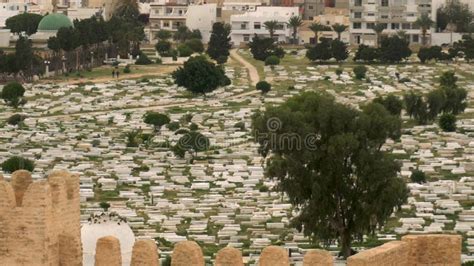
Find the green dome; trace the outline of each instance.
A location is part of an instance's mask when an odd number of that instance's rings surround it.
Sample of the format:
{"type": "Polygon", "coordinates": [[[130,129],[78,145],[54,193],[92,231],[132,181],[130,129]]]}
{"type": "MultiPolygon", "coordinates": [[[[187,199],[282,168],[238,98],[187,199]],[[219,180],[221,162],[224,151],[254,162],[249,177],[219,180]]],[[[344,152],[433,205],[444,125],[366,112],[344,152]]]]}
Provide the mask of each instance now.
{"type": "Polygon", "coordinates": [[[52,13],[42,18],[38,26],[38,31],[56,31],[63,27],[73,27],[73,23],[71,21],[66,15],[57,13],[52,13]]]}

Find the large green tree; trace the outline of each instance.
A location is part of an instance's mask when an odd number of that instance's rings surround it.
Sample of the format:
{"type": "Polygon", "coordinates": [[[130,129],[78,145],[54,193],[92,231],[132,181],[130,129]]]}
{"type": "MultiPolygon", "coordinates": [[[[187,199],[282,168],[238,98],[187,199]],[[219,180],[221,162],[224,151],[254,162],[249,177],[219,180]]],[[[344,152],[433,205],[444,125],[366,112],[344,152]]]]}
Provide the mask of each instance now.
{"type": "Polygon", "coordinates": [[[213,24],[211,35],[208,45],[207,53],[212,59],[217,60],[221,62],[226,62],[229,55],[229,51],[231,47],[230,38],[230,26],[221,22],[217,22],[213,24]]]}
{"type": "Polygon", "coordinates": [[[221,66],[217,66],[213,63],[209,61],[203,56],[196,56],[188,59],[181,68],[180,67],[172,73],[175,82],[178,86],[182,86],[194,93],[203,94],[210,92],[216,89],[220,86],[230,85],[230,79],[226,76],[222,67],[221,66]]]}
{"type": "Polygon", "coordinates": [[[147,124],[153,125],[155,130],[155,131],[159,131],[163,125],[165,125],[169,123],[170,122],[170,118],[165,114],[163,114],[155,112],[149,112],[145,114],[144,118],[144,122],[147,124]]]}
{"type": "Polygon", "coordinates": [[[280,58],[284,57],[284,50],[275,43],[274,39],[263,37],[261,37],[257,35],[255,35],[249,43],[250,52],[252,53],[254,59],[262,61],[265,61],[268,57],[273,55],[278,57],[280,58]]]}
{"type": "Polygon", "coordinates": [[[28,35],[31,35],[37,32],[38,25],[41,20],[44,17],[38,14],[28,13],[23,13],[8,18],[5,22],[5,24],[6,28],[10,29],[11,32],[16,33],[20,33],[24,32],[28,35]]]}
{"type": "Polygon", "coordinates": [[[347,258],[351,253],[352,241],[364,234],[372,233],[377,227],[384,224],[396,207],[400,207],[407,199],[407,189],[403,180],[397,177],[400,166],[380,148],[388,138],[398,138],[400,134],[400,118],[391,115],[381,104],[369,104],[359,111],[334,101],[333,97],[308,91],[300,95],[292,97],[280,106],[270,107],[263,113],[256,113],[253,118],[253,132],[261,146],[259,150],[262,155],[267,157],[266,176],[278,180],[277,189],[286,193],[291,204],[299,211],[292,221],[292,225],[301,230],[315,242],[329,243],[335,239],[339,241],[342,255],[347,258]]]}
{"type": "Polygon", "coordinates": [[[409,47],[409,42],[405,39],[403,39],[398,36],[394,35],[389,37],[382,38],[380,45],[379,52],[379,59],[383,62],[393,63],[397,63],[409,57],[412,52],[409,47]]]}

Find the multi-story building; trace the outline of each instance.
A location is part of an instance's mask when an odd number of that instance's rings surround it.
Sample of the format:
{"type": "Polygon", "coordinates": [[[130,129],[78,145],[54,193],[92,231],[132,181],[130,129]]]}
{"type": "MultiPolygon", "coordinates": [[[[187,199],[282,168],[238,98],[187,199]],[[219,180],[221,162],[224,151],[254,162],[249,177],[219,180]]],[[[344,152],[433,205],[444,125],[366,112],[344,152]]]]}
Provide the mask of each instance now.
{"type": "Polygon", "coordinates": [[[264,5],[264,1],[258,0],[227,0],[223,2],[222,3],[220,7],[218,5],[218,10],[220,10],[218,18],[219,21],[226,23],[230,23],[230,19],[231,15],[242,14],[246,13],[244,12],[255,11],[258,5],[259,6],[264,5]]]}
{"type": "Polygon", "coordinates": [[[376,24],[382,24],[385,28],[382,34],[395,34],[400,31],[404,32],[411,44],[421,42],[421,30],[416,26],[415,22],[419,16],[424,13],[431,14],[431,0],[350,0],[350,40],[352,44],[358,44],[375,45],[377,39],[375,31],[373,29],[376,24]]]}
{"type": "Polygon", "coordinates": [[[186,14],[188,7],[189,1],[184,0],[173,0],[171,1],[162,1],[150,3],[150,11],[149,18],[151,29],[154,34],[162,29],[174,32],[181,26],[186,26],[186,14]]]}
{"type": "Polygon", "coordinates": [[[304,0],[303,9],[303,19],[306,20],[312,20],[317,16],[324,14],[325,2],[324,0],[304,0]]]}
{"type": "Polygon", "coordinates": [[[269,37],[269,31],[265,28],[264,23],[267,21],[275,20],[279,22],[279,27],[275,32],[274,38],[279,42],[287,42],[291,37],[292,30],[286,24],[289,20],[291,16],[295,16],[299,15],[299,11],[298,7],[285,7],[261,6],[254,11],[250,11],[239,15],[232,15],[230,19],[231,29],[232,27],[231,38],[234,45],[238,45],[249,42],[255,34],[261,36],[269,37]]]}

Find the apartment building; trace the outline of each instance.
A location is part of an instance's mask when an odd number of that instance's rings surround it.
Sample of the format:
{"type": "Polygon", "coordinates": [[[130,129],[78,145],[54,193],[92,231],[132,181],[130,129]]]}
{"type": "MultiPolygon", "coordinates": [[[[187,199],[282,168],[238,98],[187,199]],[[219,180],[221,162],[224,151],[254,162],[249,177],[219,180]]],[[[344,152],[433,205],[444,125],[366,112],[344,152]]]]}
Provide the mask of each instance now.
{"type": "Polygon", "coordinates": [[[231,38],[234,45],[240,45],[249,42],[255,34],[262,36],[269,37],[269,33],[263,24],[267,21],[275,20],[279,22],[279,26],[275,33],[274,37],[279,42],[287,42],[291,37],[291,29],[286,24],[289,20],[291,16],[299,15],[299,11],[298,7],[285,7],[263,6],[258,6],[255,11],[251,11],[238,15],[232,15],[230,18],[230,22],[232,30],[231,34],[231,38]]]}
{"type": "Polygon", "coordinates": [[[157,34],[155,33],[162,29],[174,32],[181,26],[186,26],[186,15],[188,7],[189,2],[185,0],[172,0],[170,1],[161,1],[150,3],[150,13],[149,18],[152,34],[157,34]]]}
{"type": "MultiPolygon", "coordinates": [[[[431,0],[350,0],[350,43],[356,44],[376,45],[376,35],[373,29],[376,24],[382,24],[385,28],[382,34],[395,34],[400,31],[404,31],[411,44],[416,44],[421,43],[421,30],[414,24],[419,16],[424,13],[431,14],[432,11],[431,0]]],[[[428,35],[431,33],[428,30],[428,35]]]]}

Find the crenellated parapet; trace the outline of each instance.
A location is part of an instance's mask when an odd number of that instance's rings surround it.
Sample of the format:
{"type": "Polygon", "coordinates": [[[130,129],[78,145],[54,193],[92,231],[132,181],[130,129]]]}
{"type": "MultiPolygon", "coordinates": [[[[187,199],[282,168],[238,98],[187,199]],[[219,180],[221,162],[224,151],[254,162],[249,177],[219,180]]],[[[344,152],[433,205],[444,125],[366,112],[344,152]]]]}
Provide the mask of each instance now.
{"type": "Polygon", "coordinates": [[[20,170],[13,173],[10,183],[0,178],[0,261],[5,265],[82,265],[82,253],[80,233],[79,177],[64,171],[52,172],[47,179],[33,182],[31,175],[28,171],[20,170]]]}

